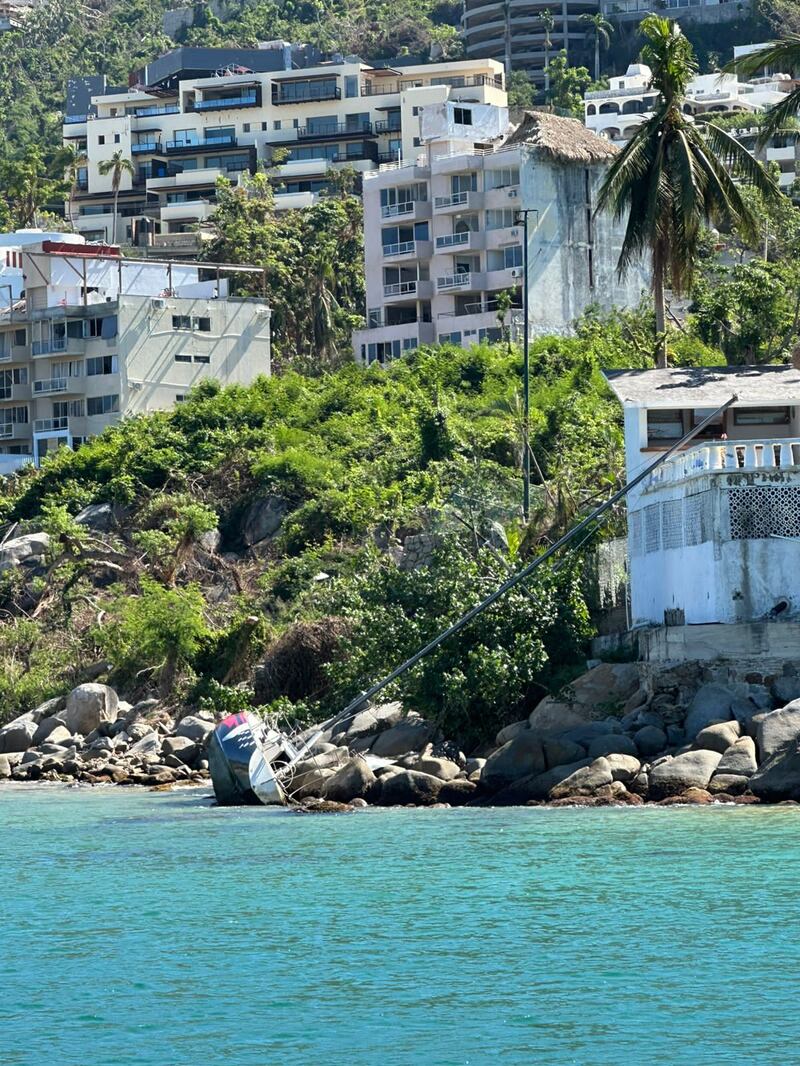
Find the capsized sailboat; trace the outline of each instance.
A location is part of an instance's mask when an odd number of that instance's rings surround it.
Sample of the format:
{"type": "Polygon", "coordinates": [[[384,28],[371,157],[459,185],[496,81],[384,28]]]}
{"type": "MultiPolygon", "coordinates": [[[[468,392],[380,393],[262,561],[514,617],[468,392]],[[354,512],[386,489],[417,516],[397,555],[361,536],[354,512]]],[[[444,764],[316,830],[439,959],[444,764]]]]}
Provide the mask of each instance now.
{"type": "Polygon", "coordinates": [[[287,735],[272,727],[250,712],[243,712],[227,716],[214,730],[208,748],[209,769],[217,801],[220,805],[285,804],[292,768],[307,751],[307,746],[298,748],[287,735]]]}

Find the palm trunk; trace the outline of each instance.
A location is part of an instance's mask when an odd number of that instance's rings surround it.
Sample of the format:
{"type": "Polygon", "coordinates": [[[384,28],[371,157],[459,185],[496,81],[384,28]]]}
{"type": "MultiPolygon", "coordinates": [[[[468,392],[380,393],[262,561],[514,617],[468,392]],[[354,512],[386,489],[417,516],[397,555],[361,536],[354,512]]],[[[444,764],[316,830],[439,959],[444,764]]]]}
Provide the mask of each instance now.
{"type": "Polygon", "coordinates": [[[600,78],[600,41],[599,36],[596,36],[595,43],[595,61],[594,65],[595,73],[595,82],[599,82],[600,78]]]}
{"type": "Polygon", "coordinates": [[[568,23],[568,11],[567,0],[562,0],[562,18],[563,38],[565,57],[568,63],[569,57],[569,46],[568,23]]]}
{"type": "Polygon", "coordinates": [[[111,243],[116,243],[116,238],[118,223],[118,202],[119,188],[117,187],[114,192],[113,224],[113,231],[111,243]]]}
{"type": "Polygon", "coordinates": [[[544,56],[545,60],[544,81],[545,105],[549,104],[550,86],[549,59],[550,43],[548,34],[545,41],[545,47],[544,56]]]}
{"type": "Polygon", "coordinates": [[[653,284],[656,337],[656,348],[655,352],[657,368],[664,368],[668,366],[667,357],[665,311],[664,280],[664,267],[662,250],[658,247],[654,250],[653,259],[653,284]]]}

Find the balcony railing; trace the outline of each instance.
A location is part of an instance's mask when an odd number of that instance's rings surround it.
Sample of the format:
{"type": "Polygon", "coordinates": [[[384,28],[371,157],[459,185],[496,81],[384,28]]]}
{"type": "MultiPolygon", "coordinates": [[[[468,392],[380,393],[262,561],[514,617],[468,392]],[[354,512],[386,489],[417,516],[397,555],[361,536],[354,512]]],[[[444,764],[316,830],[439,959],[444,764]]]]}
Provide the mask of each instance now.
{"type": "Polygon", "coordinates": [[[375,123],[374,128],[376,134],[382,134],[396,132],[401,132],[401,125],[399,121],[390,121],[379,121],[375,123]]]}
{"type": "Polygon", "coordinates": [[[301,89],[293,88],[290,92],[277,90],[273,85],[272,101],[273,105],[283,105],[341,99],[341,89],[337,86],[308,84],[301,89]]]}
{"type": "Polygon", "coordinates": [[[468,202],[469,194],[468,190],[443,197],[436,197],[434,201],[434,206],[438,209],[466,204],[468,202]]]}
{"type": "Polygon", "coordinates": [[[86,122],[89,117],[86,113],[81,115],[66,115],[63,120],[63,124],[67,125],[70,124],[77,124],[86,122]]]}
{"type": "Polygon", "coordinates": [[[159,141],[153,140],[151,141],[141,141],[131,145],[131,150],[132,154],[150,153],[159,151],[161,146],[159,141]]]}
{"type": "Polygon", "coordinates": [[[164,142],[164,148],[166,151],[195,150],[199,150],[210,147],[229,146],[237,146],[237,138],[233,135],[224,135],[226,136],[208,137],[202,140],[186,139],[175,139],[164,142]]]}
{"type": "Polygon", "coordinates": [[[381,208],[381,214],[383,218],[394,217],[409,214],[413,212],[417,201],[413,200],[411,201],[405,201],[393,204],[383,205],[381,208]]]}
{"type": "Polygon", "coordinates": [[[693,447],[663,463],[646,481],[646,487],[673,482],[708,473],[743,471],[747,472],[770,471],[800,467],[800,438],[785,438],[742,441],[710,442],[693,447]]]}
{"type": "Polygon", "coordinates": [[[177,105],[154,105],[134,109],[133,114],[136,117],[150,117],[154,116],[176,114],[180,113],[180,107],[177,105]]]}
{"type": "MultiPolygon", "coordinates": [[[[432,78],[424,84],[434,86],[446,86],[452,88],[467,88],[478,87],[487,85],[502,88],[502,78],[485,75],[475,75],[473,76],[432,78]]],[[[382,80],[366,81],[361,89],[361,96],[396,94],[406,89],[418,87],[420,79],[382,82],[382,80]]]]}
{"type": "Polygon", "coordinates": [[[53,378],[49,379],[35,380],[33,386],[34,394],[46,394],[66,392],[68,387],[68,382],[66,378],[53,378]]]}
{"type": "Polygon", "coordinates": [[[471,282],[471,272],[467,272],[437,277],[437,289],[442,290],[456,288],[461,288],[469,286],[471,282]]]}
{"type": "Polygon", "coordinates": [[[372,133],[372,122],[365,120],[356,125],[333,123],[323,123],[318,127],[306,126],[297,128],[297,140],[314,139],[320,139],[332,137],[355,136],[372,133]]]}
{"type": "Polygon", "coordinates": [[[33,356],[48,354],[52,352],[62,352],[66,350],[67,342],[66,336],[58,338],[52,338],[33,342],[31,347],[33,356]]]}
{"type": "Polygon", "coordinates": [[[417,279],[413,280],[387,284],[384,285],[384,297],[398,295],[414,295],[417,291],[417,279]]]}
{"type": "Polygon", "coordinates": [[[437,237],[435,240],[436,248],[439,249],[465,245],[469,243],[470,235],[468,230],[463,232],[455,233],[437,237]]]}
{"type": "Polygon", "coordinates": [[[257,94],[254,92],[233,96],[199,100],[194,103],[194,111],[205,111],[218,110],[228,108],[235,108],[256,106],[258,102],[257,94]]]}
{"type": "Polygon", "coordinates": [[[38,419],[34,421],[34,433],[57,432],[67,430],[69,422],[68,417],[55,417],[57,418],[38,419]]]}
{"type": "Polygon", "coordinates": [[[415,252],[416,243],[414,240],[383,245],[383,256],[391,256],[415,252]]]}

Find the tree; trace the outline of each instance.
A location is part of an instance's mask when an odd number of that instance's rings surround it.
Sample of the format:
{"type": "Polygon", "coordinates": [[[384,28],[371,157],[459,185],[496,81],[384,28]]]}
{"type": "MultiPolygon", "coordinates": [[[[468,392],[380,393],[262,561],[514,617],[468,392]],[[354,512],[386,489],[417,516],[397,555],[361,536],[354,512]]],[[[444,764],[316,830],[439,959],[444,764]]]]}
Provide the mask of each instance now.
{"type": "Polygon", "coordinates": [[[550,92],[550,50],[552,45],[551,38],[551,34],[555,25],[555,20],[553,15],[548,7],[541,12],[540,17],[545,32],[544,49],[544,82],[545,104],[549,104],[550,92]]]}
{"type": "Polygon", "coordinates": [[[133,177],[135,172],[133,162],[125,156],[121,149],[117,149],[109,159],[100,162],[98,166],[99,174],[104,175],[111,173],[112,178],[113,206],[113,230],[112,241],[116,241],[118,222],[118,199],[122,177],[125,173],[133,177]]]}
{"type": "Polygon", "coordinates": [[[520,70],[512,72],[507,81],[508,104],[510,108],[519,108],[524,109],[532,107],[535,103],[536,89],[528,74],[520,70]]]}
{"type": "Polygon", "coordinates": [[[600,47],[608,48],[610,43],[610,35],[613,31],[613,27],[601,12],[595,13],[585,13],[580,15],[580,21],[585,23],[587,27],[587,38],[593,40],[594,46],[594,81],[600,81],[600,47]]]}
{"type": "Polygon", "coordinates": [[[641,59],[653,69],[653,86],[660,96],[652,117],[642,124],[609,169],[598,198],[597,211],[611,209],[619,220],[627,215],[626,230],[617,270],[623,275],[646,251],[651,257],[657,338],[656,356],[658,366],[667,366],[664,287],[667,283],[679,294],[691,283],[703,223],[721,222],[738,229],[746,239],[753,239],[758,231],[758,221],[738,189],[736,177],[758,189],[768,200],[780,195],[779,189],[757,161],[729,134],[711,122],[701,129],[686,118],[683,109],[686,88],[698,66],[691,45],[675,22],[650,14],[639,26],[646,40],[641,59]]]}
{"type": "MultiPolygon", "coordinates": [[[[753,76],[764,67],[792,72],[800,70],[800,32],[787,33],[782,39],[768,45],[756,52],[734,60],[725,67],[726,71],[739,73],[744,76],[753,76]]],[[[764,118],[759,136],[759,146],[763,146],[775,134],[791,126],[791,120],[800,115],[800,85],[797,85],[783,100],[768,110],[764,118]]]]}
{"type": "Polygon", "coordinates": [[[45,163],[39,147],[30,147],[21,158],[6,161],[0,170],[0,181],[11,208],[11,224],[13,228],[29,228],[37,225],[43,208],[65,199],[67,191],[62,174],[54,173],[45,163]]]}
{"type": "Polygon", "coordinates": [[[567,62],[567,54],[563,50],[549,62],[548,73],[552,89],[550,103],[557,111],[583,118],[583,96],[592,84],[592,79],[587,67],[568,67],[567,62]]]}
{"type": "Polygon", "coordinates": [[[80,172],[87,164],[87,157],[84,151],[71,144],[65,147],[59,161],[63,166],[65,177],[69,187],[69,193],[67,199],[67,219],[71,225],[74,225],[73,209],[74,201],[77,192],[80,172]]]}

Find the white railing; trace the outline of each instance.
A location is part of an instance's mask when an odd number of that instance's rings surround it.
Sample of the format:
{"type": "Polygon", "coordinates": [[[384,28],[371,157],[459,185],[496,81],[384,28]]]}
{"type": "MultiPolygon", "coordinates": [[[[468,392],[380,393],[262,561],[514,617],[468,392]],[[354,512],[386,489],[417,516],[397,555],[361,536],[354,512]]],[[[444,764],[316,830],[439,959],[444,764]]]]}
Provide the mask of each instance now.
{"type": "Polygon", "coordinates": [[[34,393],[43,394],[65,392],[67,389],[68,383],[66,378],[53,378],[51,379],[34,380],[33,385],[34,393]]]}
{"type": "Polygon", "coordinates": [[[384,297],[403,294],[416,294],[417,290],[417,280],[406,281],[384,285],[384,297]]]}
{"type": "Polygon", "coordinates": [[[471,281],[471,272],[443,276],[437,278],[437,289],[441,290],[451,288],[458,288],[468,286],[471,281]]]}
{"type": "Polygon", "coordinates": [[[437,249],[468,244],[470,237],[470,231],[461,232],[437,237],[435,242],[437,249]]]}
{"type": "Polygon", "coordinates": [[[37,433],[62,431],[68,429],[68,417],[57,417],[46,419],[38,419],[34,421],[34,432],[37,433]]]}
{"type": "Polygon", "coordinates": [[[410,253],[414,253],[416,245],[414,240],[384,245],[383,250],[384,256],[391,256],[410,253]]]}
{"type": "Polygon", "coordinates": [[[800,467],[800,438],[741,441],[711,442],[695,446],[663,463],[647,480],[647,486],[676,482],[707,473],[741,471],[779,470],[800,467]]]}
{"type": "Polygon", "coordinates": [[[417,200],[411,200],[409,201],[404,201],[395,204],[385,205],[381,207],[381,215],[385,218],[412,213],[417,200]]]}
{"type": "Polygon", "coordinates": [[[467,203],[470,195],[469,191],[463,191],[448,196],[440,197],[436,197],[434,201],[434,207],[437,209],[453,206],[463,205],[467,203]]]}

